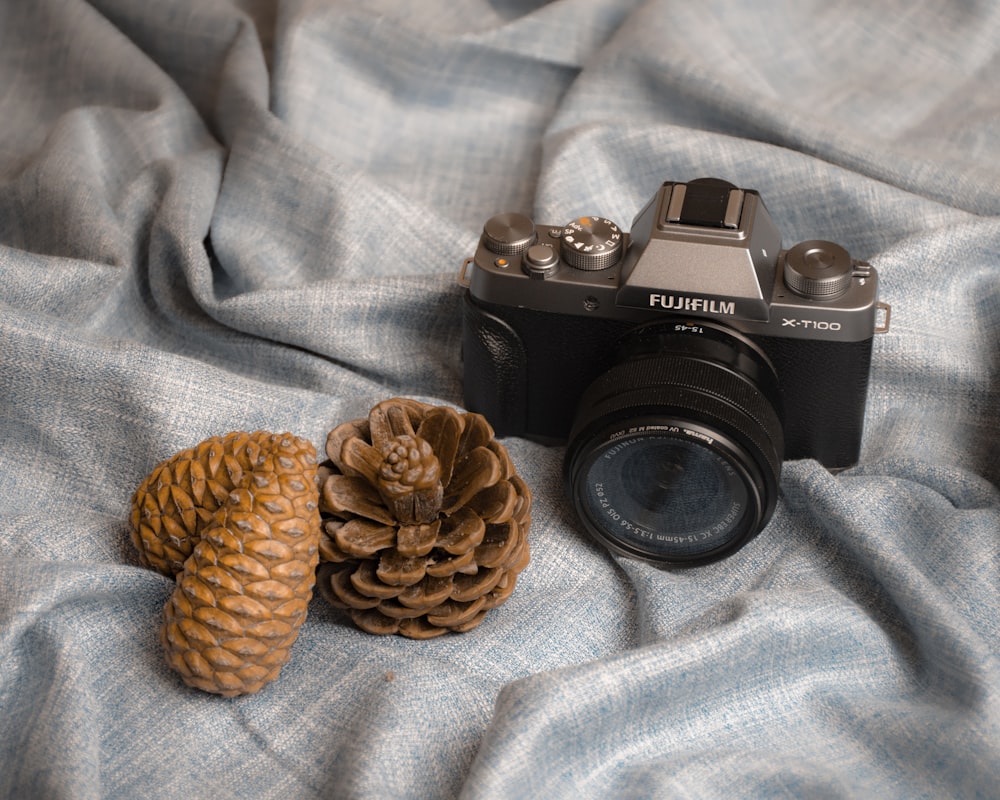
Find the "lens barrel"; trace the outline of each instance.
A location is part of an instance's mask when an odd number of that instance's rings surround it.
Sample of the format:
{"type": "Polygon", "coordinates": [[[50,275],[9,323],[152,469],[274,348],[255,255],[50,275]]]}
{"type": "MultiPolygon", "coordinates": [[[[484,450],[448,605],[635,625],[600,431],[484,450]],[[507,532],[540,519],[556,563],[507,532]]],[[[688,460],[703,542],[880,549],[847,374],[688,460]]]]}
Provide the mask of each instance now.
{"type": "Polygon", "coordinates": [[[664,566],[696,565],[727,556],[747,542],[766,525],[775,507],[784,445],[777,376],[769,359],[750,339],[718,323],[702,320],[675,319],[638,326],[627,334],[619,345],[617,362],[583,393],[568,443],[565,464],[568,492],[587,531],[614,551],[664,566]]]}

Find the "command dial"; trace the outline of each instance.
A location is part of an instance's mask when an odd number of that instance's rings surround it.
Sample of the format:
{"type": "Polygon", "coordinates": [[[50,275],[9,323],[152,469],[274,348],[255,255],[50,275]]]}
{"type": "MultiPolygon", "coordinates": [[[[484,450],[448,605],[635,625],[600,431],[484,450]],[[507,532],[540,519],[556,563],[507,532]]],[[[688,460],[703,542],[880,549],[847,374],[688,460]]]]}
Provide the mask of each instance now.
{"type": "Polygon", "coordinates": [[[492,252],[502,256],[518,255],[535,242],[536,237],[534,224],[531,219],[521,213],[503,213],[490,218],[484,225],[484,244],[492,252]]]}
{"type": "Polygon", "coordinates": [[[593,216],[588,216],[573,220],[564,227],[561,237],[562,245],[561,249],[564,260],[575,268],[588,271],[605,269],[617,263],[621,256],[623,248],[623,234],[615,223],[605,218],[593,216]]]}
{"type": "Polygon", "coordinates": [[[810,240],[796,245],[789,249],[785,255],[784,278],[786,285],[799,295],[816,300],[830,300],[840,296],[849,288],[856,271],[856,266],[846,249],[835,243],[817,240],[810,240]]]}

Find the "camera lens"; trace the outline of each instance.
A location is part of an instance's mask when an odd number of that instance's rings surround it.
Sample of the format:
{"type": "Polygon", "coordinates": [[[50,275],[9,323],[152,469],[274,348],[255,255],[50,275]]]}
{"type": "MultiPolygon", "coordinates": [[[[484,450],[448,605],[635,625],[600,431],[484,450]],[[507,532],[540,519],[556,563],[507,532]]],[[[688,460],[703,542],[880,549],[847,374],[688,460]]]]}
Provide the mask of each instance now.
{"type": "Polygon", "coordinates": [[[714,321],[675,320],[653,323],[633,329],[621,342],[615,366],[597,378],[582,396],[566,453],[566,474],[570,495],[587,530],[612,550],[664,566],[701,564],[730,554],[759,532],[771,517],[776,501],[783,445],[777,377],[769,360],[752,341],[714,321]]]}

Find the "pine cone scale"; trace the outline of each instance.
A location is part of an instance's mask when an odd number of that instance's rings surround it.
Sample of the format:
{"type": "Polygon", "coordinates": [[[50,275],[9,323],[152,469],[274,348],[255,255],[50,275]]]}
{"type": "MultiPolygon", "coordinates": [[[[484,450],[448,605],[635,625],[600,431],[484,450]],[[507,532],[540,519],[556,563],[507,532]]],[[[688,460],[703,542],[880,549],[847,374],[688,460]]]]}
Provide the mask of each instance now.
{"type": "Polygon", "coordinates": [[[258,570],[256,574],[265,574],[271,570],[271,565],[275,562],[285,562],[295,557],[293,546],[285,542],[269,538],[262,538],[245,542],[243,546],[242,555],[246,558],[262,567],[263,573],[258,570]]]}
{"type": "Polygon", "coordinates": [[[505,574],[502,568],[482,568],[474,575],[458,575],[454,577],[450,595],[451,599],[461,602],[467,602],[477,597],[487,595],[500,581],[505,574]]]}
{"type": "Polygon", "coordinates": [[[463,425],[462,419],[456,411],[446,407],[437,407],[427,413],[417,431],[417,436],[428,442],[438,459],[441,466],[441,484],[446,487],[451,481],[463,425]]]}
{"type": "Polygon", "coordinates": [[[293,599],[296,593],[294,588],[281,581],[267,579],[245,584],[244,591],[246,596],[256,600],[271,602],[287,601],[293,599]]]}
{"type": "Polygon", "coordinates": [[[465,602],[453,601],[448,601],[439,606],[433,614],[427,614],[427,621],[433,625],[448,628],[469,622],[479,614],[486,602],[486,598],[481,596],[473,600],[465,602]]]}
{"type": "Polygon", "coordinates": [[[322,498],[326,509],[333,513],[342,514],[349,514],[391,525],[395,523],[395,519],[382,505],[377,490],[360,477],[355,477],[344,474],[330,476],[323,485],[322,498]]]}
{"type": "Polygon", "coordinates": [[[395,539],[395,531],[391,526],[360,519],[353,519],[345,523],[338,521],[328,521],[324,527],[326,534],[331,536],[338,549],[349,556],[366,557],[386,547],[392,546],[395,539]]]}
{"type": "Polygon", "coordinates": [[[206,647],[219,645],[219,639],[210,630],[193,618],[186,618],[177,623],[176,629],[187,643],[196,642],[206,647]]]}
{"type": "MultiPolygon", "coordinates": [[[[389,617],[375,609],[363,610],[352,609],[350,615],[356,626],[369,633],[382,635],[397,633],[400,629],[399,620],[389,617]]],[[[445,632],[442,628],[441,633],[445,632]]]]}
{"type": "Polygon", "coordinates": [[[426,556],[433,548],[440,532],[441,520],[437,520],[431,523],[420,525],[404,525],[399,528],[396,537],[396,548],[404,556],[411,557],[426,556]]]}
{"type": "Polygon", "coordinates": [[[381,553],[376,571],[376,577],[383,583],[393,586],[411,586],[421,581],[426,573],[425,560],[419,557],[404,557],[393,547],[381,553]]]}
{"type": "Polygon", "coordinates": [[[401,590],[398,586],[386,584],[377,578],[376,571],[376,565],[367,560],[360,563],[350,577],[354,589],[364,596],[382,599],[387,599],[397,596],[401,590]]]}
{"type": "Polygon", "coordinates": [[[457,555],[435,557],[429,557],[426,568],[427,574],[433,577],[444,577],[459,574],[476,574],[478,570],[475,551],[471,550],[457,555]]]}
{"type": "Polygon", "coordinates": [[[394,598],[381,601],[376,608],[379,612],[392,619],[401,620],[424,616],[426,615],[426,609],[415,609],[404,605],[394,598]]]}
{"type": "Polygon", "coordinates": [[[449,498],[448,505],[456,507],[463,505],[480,490],[493,485],[502,478],[501,463],[493,451],[481,445],[473,450],[457,465],[449,490],[449,498]]]}
{"type": "Polygon", "coordinates": [[[452,576],[437,578],[432,576],[422,580],[417,584],[407,588],[396,597],[399,602],[410,608],[426,610],[432,609],[448,599],[454,597],[454,580],[452,576]]]}
{"type": "MultiPolygon", "coordinates": [[[[189,618],[202,623],[206,628],[218,631],[220,635],[224,634],[231,637],[240,636],[244,630],[243,626],[231,615],[214,606],[204,606],[194,610],[189,618]]],[[[239,588],[230,588],[230,591],[235,591],[239,588]]]]}
{"type": "Polygon", "coordinates": [[[322,585],[328,587],[327,598],[338,608],[368,609],[376,607],[381,600],[376,597],[370,597],[359,592],[353,585],[353,575],[349,569],[334,569],[326,571],[318,577],[322,585]],[[334,595],[328,594],[331,589],[334,595]]]}
{"type": "Polygon", "coordinates": [[[453,555],[460,555],[479,545],[485,536],[487,526],[483,518],[470,508],[466,507],[459,510],[442,522],[441,531],[438,537],[437,546],[453,555]]]}

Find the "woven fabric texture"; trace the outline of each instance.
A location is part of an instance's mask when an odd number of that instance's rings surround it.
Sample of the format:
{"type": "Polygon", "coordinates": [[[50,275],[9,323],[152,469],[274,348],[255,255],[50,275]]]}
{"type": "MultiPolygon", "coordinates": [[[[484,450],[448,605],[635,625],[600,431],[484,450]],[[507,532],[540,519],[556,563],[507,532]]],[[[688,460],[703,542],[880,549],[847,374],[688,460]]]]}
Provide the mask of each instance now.
{"type": "Polygon", "coordinates": [[[0,8],[0,798],[477,798],[996,797],[1000,747],[1000,6],[989,2],[565,0],[274,0],[36,0],[0,8]],[[595,213],[627,226],[661,182],[707,176],[759,190],[786,244],[829,238],[878,269],[892,330],[876,337],[860,464],[834,476],[811,459],[785,463],[777,509],[767,529],[732,557],[694,570],[668,571],[613,555],[586,536],[561,485],[562,450],[514,437],[503,442],[534,496],[530,562],[510,599],[473,631],[421,642],[362,633],[317,594],[280,678],[255,695],[227,699],[188,688],[165,663],[157,632],[174,581],[142,566],[128,536],[129,497],[158,462],[209,437],[237,430],[290,431],[323,447],[327,432],[393,395],[462,408],[460,268],[491,214],[517,210],[549,225],[595,213]]]}

